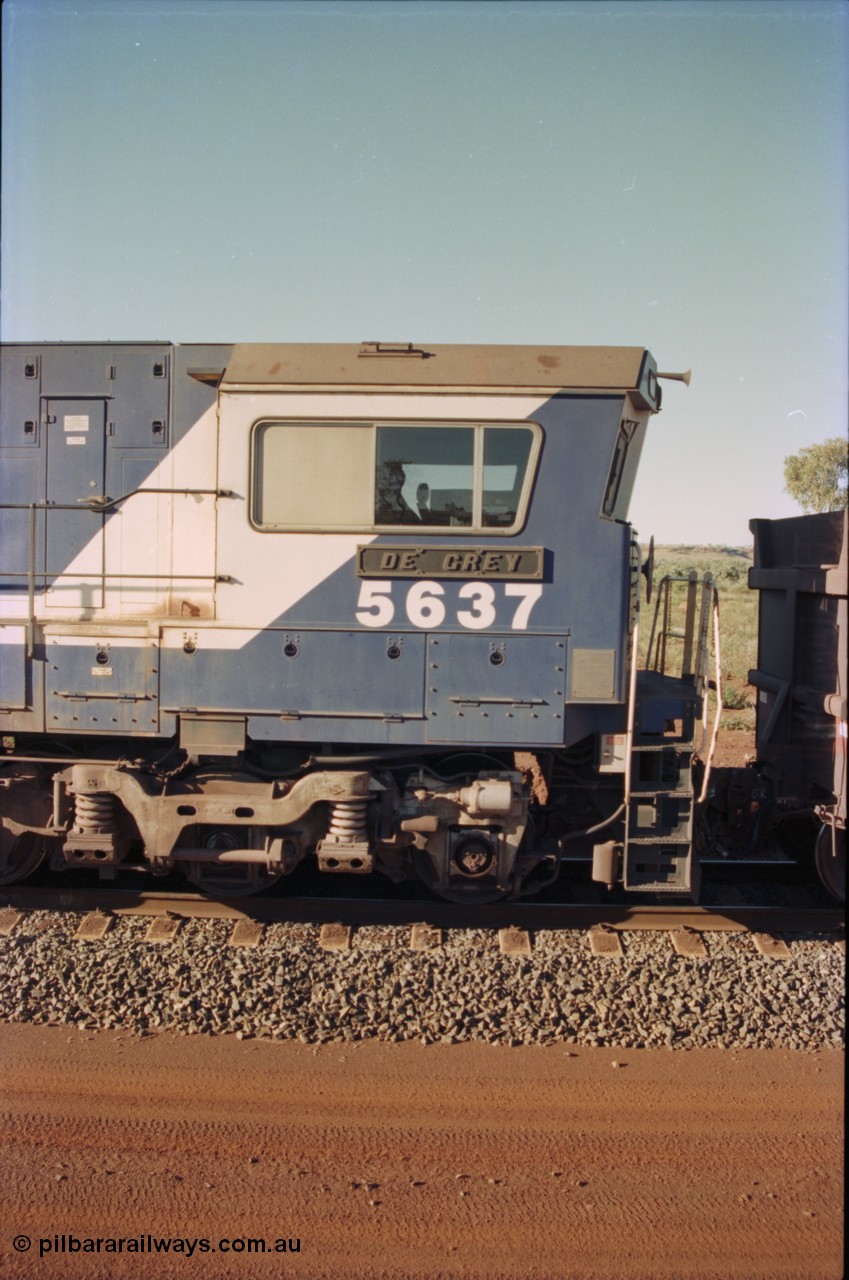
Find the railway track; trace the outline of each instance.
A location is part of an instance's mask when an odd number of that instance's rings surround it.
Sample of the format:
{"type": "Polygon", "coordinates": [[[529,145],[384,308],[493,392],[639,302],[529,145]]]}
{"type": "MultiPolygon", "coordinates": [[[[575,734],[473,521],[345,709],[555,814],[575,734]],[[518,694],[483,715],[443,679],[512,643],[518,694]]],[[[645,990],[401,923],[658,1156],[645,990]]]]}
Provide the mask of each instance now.
{"type": "Polygon", "coordinates": [[[306,896],[284,897],[255,897],[226,902],[194,893],[110,887],[60,889],[26,886],[7,889],[0,896],[0,908],[18,912],[41,911],[186,919],[252,920],[263,923],[297,923],[361,925],[412,925],[420,922],[447,929],[477,928],[534,930],[577,930],[607,926],[611,930],[786,933],[843,933],[846,916],[842,908],[816,905],[793,906],[780,903],[727,902],[701,906],[685,903],[617,903],[589,901],[563,903],[517,902],[473,906],[440,901],[306,896]]]}
{"type": "Polygon", "coordinates": [[[5,972],[0,983],[0,1020],[128,1031],[142,1035],[160,1031],[302,1041],[316,1045],[364,1040],[581,1045],[615,1047],[774,1047],[812,1049],[842,1045],[845,948],[842,911],[836,907],[759,903],[515,902],[474,908],[442,901],[273,895],[226,902],[161,886],[17,887],[0,895],[0,926],[5,972]]]}

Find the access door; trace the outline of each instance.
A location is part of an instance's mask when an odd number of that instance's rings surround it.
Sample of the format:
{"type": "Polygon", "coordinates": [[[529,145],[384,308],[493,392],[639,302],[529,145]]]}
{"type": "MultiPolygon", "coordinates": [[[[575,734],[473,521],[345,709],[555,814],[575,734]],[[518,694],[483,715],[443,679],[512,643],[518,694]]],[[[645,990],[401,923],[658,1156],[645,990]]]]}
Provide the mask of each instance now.
{"type": "Polygon", "coordinates": [[[58,608],[102,608],[104,559],[103,538],[104,516],[91,501],[104,497],[106,401],[102,399],[55,399],[47,402],[47,458],[45,566],[47,581],[46,606],[58,608]]]}

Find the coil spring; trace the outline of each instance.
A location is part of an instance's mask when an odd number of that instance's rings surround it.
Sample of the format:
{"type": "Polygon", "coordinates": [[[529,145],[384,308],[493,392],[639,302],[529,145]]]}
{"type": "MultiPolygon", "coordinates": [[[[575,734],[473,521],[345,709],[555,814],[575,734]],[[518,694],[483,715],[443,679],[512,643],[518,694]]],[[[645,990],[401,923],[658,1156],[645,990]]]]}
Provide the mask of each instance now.
{"type": "Polygon", "coordinates": [[[75,797],[75,826],[77,830],[105,834],[113,833],[116,829],[115,816],[115,798],[113,794],[106,792],[83,793],[78,791],[75,797]]]}
{"type": "Polygon", "coordinates": [[[332,803],[328,832],[329,837],[344,843],[356,843],[367,842],[368,838],[366,823],[367,798],[334,802],[332,803]]]}

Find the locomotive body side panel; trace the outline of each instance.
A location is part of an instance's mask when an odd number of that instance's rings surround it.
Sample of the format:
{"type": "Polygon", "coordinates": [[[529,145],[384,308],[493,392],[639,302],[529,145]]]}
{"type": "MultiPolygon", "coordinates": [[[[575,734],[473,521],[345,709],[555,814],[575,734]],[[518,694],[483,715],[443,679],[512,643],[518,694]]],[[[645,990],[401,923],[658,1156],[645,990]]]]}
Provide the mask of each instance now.
{"type": "Polygon", "coordinates": [[[661,405],[654,362],[643,348],[432,347],[367,342],[360,347],[92,345],[5,347],[0,514],[4,535],[0,608],[0,722],[6,734],[21,734],[20,760],[6,763],[9,795],[0,826],[0,882],[27,875],[46,839],[53,867],[89,865],[108,875],[129,858],[160,871],[179,864],[206,891],[243,894],[264,887],[314,853],[321,870],[418,878],[449,899],[489,901],[556,877],[564,840],[599,830],[624,839],[624,768],[594,762],[602,734],[630,741],[635,683],[631,668],[640,568],[626,512],[648,421],[661,405]],[[33,828],[20,818],[28,809],[41,816],[33,828]]]}
{"type": "MultiPolygon", "coordinates": [[[[291,741],[304,734],[306,717],[316,734],[348,742],[445,742],[448,722],[467,741],[471,718],[457,708],[479,694],[504,713],[479,710],[481,741],[553,743],[587,732],[586,715],[565,725],[564,704],[622,705],[625,697],[630,589],[624,511],[649,411],[629,397],[602,390],[540,396],[482,388],[447,390],[335,387],[331,394],[281,388],[270,381],[216,392],[230,348],[55,344],[4,350],[4,556],[17,566],[3,593],[4,681],[10,728],[171,734],[181,713],[235,710],[251,717],[250,736],[291,741]],[[303,460],[325,435],[344,451],[349,432],[361,436],[411,425],[448,434],[488,430],[493,449],[513,426],[532,439],[520,510],[507,530],[492,515],[487,528],[378,525],[372,454],[349,480],[359,486],[357,526],[328,531],[326,519],[298,529],[258,527],[254,511],[259,424],[289,424],[304,436],[303,460]],[[113,666],[96,658],[122,623],[147,624],[132,661],[148,704],[141,716],[131,715],[113,666]],[[421,546],[441,554],[450,571],[406,574],[402,563],[386,580],[360,569],[360,550],[371,545],[404,559],[421,546]],[[436,640],[453,634],[450,684],[427,684],[422,636],[436,640]],[[343,689],[327,679],[349,634],[358,634],[355,678],[343,689]],[[44,644],[23,660],[20,618],[27,617],[28,634],[40,622],[44,644]],[[497,669],[513,632],[528,633],[504,671],[497,669]],[[532,577],[525,578],[516,548],[539,556],[532,577]],[[297,661],[279,657],[296,632],[297,661]],[[483,668],[475,638],[492,637],[483,668]],[[539,672],[539,690],[525,674],[516,685],[517,668],[539,672]],[[76,643],[63,634],[64,624],[80,624],[76,643]],[[395,681],[407,692],[383,705],[395,681]],[[557,662],[550,661],[549,640],[558,646],[557,662]],[[93,690],[82,674],[99,673],[93,690]],[[545,638],[534,657],[533,634],[545,638]],[[161,662],[149,656],[162,640],[161,662]]],[[[301,487],[317,496],[327,478],[308,466],[301,487]]],[[[488,462],[488,484],[497,486],[512,468],[488,462]]],[[[495,513],[517,499],[495,490],[487,498],[495,513]]],[[[232,361],[236,374],[250,364],[248,350],[232,361]]],[[[645,359],[623,358],[644,379],[645,359]]],[[[453,356],[452,377],[471,369],[453,356]]],[[[450,474],[450,468],[431,465],[426,475],[450,474]]],[[[603,727],[617,726],[621,717],[602,716],[603,727]]],[[[117,644],[127,664],[127,634],[117,644]]]]}

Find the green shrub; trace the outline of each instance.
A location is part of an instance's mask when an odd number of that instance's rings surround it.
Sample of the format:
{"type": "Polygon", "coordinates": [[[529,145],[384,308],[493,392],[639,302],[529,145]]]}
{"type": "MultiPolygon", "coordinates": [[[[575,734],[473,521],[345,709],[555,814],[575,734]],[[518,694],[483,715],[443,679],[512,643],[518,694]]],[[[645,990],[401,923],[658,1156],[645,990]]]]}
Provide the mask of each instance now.
{"type": "Polygon", "coordinates": [[[722,696],[722,703],[723,709],[739,710],[751,707],[752,703],[747,689],[724,686],[722,696]]]}
{"type": "Polygon", "coordinates": [[[753,727],[753,721],[742,716],[733,716],[727,717],[723,716],[720,722],[721,729],[732,731],[750,731],[753,727]]]}

